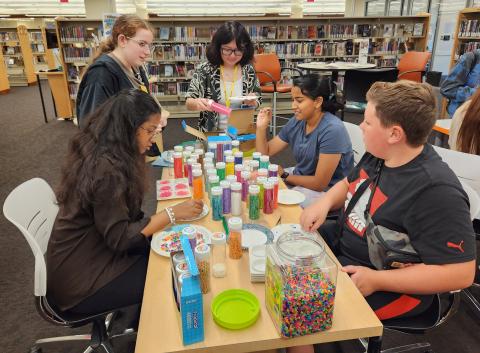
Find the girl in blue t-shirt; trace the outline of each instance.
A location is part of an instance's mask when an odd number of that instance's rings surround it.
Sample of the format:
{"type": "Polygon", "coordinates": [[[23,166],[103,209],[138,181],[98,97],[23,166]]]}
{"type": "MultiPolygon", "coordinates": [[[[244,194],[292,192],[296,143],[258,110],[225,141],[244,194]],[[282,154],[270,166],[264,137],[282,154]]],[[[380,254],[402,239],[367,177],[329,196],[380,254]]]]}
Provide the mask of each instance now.
{"type": "Polygon", "coordinates": [[[320,78],[318,74],[310,74],[299,77],[294,80],[291,92],[292,98],[292,108],[295,114],[274,138],[268,141],[266,133],[272,117],[272,112],[270,108],[261,109],[257,118],[256,141],[256,149],[263,154],[273,156],[290,145],[297,163],[293,168],[284,169],[279,165],[279,174],[287,184],[293,186],[306,195],[307,201],[301,206],[306,206],[336,183],[348,175],[353,166],[353,154],[350,139],[342,121],[333,114],[341,107],[335,100],[331,92],[329,80],[320,78]]]}

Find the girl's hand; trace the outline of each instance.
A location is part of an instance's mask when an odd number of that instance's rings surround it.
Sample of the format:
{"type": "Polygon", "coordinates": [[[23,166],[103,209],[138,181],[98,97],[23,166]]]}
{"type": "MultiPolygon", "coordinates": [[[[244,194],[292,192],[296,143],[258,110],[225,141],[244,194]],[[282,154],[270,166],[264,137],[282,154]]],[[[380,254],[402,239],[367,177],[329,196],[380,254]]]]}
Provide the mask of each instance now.
{"type": "Polygon", "coordinates": [[[203,201],[199,200],[200,201],[194,200],[188,200],[176,205],[172,207],[176,220],[188,219],[196,217],[202,212],[203,208],[203,201]]]}
{"type": "Polygon", "coordinates": [[[262,129],[267,129],[271,121],[272,117],[272,112],[271,108],[267,107],[268,108],[261,108],[257,116],[256,124],[257,128],[262,129]]]}
{"type": "Polygon", "coordinates": [[[348,273],[350,277],[363,296],[366,297],[377,291],[376,284],[376,277],[377,271],[363,266],[356,266],[351,265],[340,268],[342,271],[348,273]]]}

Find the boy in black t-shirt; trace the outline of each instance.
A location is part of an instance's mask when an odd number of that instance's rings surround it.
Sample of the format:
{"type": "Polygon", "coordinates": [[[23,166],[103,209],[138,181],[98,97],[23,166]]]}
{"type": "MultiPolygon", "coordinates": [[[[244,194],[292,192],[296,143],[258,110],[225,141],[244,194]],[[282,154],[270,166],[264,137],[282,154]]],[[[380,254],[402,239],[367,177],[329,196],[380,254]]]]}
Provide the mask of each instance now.
{"type": "MultiPolygon", "coordinates": [[[[323,225],[319,231],[335,253],[343,266],[342,271],[347,272],[380,319],[418,315],[429,307],[434,294],[465,288],[471,285],[475,271],[475,247],[468,198],[456,176],[426,141],[435,121],[435,99],[429,85],[405,81],[392,83],[376,82],[367,93],[368,102],[361,127],[367,152],[348,177],[331,188],[321,200],[304,210],[300,219],[303,229],[310,231],[319,228],[324,222],[329,210],[343,208],[338,223],[323,225]],[[388,247],[402,251],[388,251],[388,247]]],[[[310,348],[302,347],[302,352],[308,352],[310,348]]]]}

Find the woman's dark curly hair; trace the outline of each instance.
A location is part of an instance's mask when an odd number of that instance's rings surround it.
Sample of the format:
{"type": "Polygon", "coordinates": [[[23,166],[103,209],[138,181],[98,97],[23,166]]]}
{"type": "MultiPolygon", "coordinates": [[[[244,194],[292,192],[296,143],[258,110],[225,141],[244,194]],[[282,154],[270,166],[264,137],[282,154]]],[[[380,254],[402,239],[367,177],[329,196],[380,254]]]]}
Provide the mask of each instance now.
{"type": "Polygon", "coordinates": [[[115,183],[116,197],[124,196],[131,213],[135,209],[139,210],[146,187],[146,171],[144,158],[139,149],[137,139],[137,131],[142,124],[150,119],[154,114],[160,114],[160,107],[150,95],[139,90],[133,89],[122,91],[109,99],[94,111],[87,119],[85,127],[72,138],[62,172],[61,182],[57,191],[57,199],[60,204],[75,202],[86,208],[94,201],[94,196],[102,181],[108,180],[115,183]],[[101,158],[108,160],[112,165],[108,175],[100,176],[96,170],[101,158]]]}
{"type": "Polygon", "coordinates": [[[211,64],[218,66],[223,64],[223,61],[221,57],[221,46],[235,40],[238,49],[242,50],[243,54],[242,58],[239,63],[242,66],[249,64],[253,60],[254,52],[253,44],[247,31],[243,25],[236,21],[228,21],[218,28],[213,36],[210,44],[207,48],[206,57],[211,64]]]}

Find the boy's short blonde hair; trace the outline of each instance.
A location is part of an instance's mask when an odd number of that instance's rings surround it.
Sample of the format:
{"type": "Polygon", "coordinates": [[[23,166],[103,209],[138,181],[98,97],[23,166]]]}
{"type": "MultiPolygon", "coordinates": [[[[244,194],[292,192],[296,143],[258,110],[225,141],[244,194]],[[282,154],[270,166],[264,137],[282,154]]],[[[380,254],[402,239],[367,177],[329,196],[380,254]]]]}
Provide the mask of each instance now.
{"type": "Polygon", "coordinates": [[[427,140],[436,121],[436,100],[430,85],[425,83],[418,83],[405,80],[394,82],[375,82],[368,91],[366,97],[368,102],[371,102],[375,107],[376,113],[381,122],[384,127],[389,127],[393,125],[400,125],[406,134],[407,142],[413,146],[418,146],[424,144],[427,140]]]}

